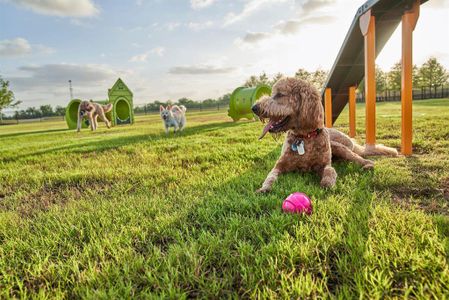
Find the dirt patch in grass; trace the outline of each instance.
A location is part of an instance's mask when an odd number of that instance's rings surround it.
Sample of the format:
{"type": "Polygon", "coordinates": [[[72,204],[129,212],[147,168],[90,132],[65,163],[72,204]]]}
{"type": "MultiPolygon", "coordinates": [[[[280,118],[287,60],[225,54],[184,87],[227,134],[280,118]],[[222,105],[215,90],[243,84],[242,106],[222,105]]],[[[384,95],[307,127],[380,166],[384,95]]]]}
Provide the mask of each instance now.
{"type": "Polygon", "coordinates": [[[429,145],[416,144],[414,145],[413,146],[413,153],[416,154],[430,154],[435,150],[429,145]]]}
{"type": "MultiPolygon", "coordinates": [[[[92,197],[92,195],[101,195],[107,193],[111,188],[111,183],[94,181],[78,183],[59,182],[50,184],[45,184],[37,190],[19,197],[15,199],[14,204],[8,201],[0,202],[0,210],[16,210],[22,217],[29,218],[34,216],[40,212],[47,211],[54,205],[64,206],[70,201],[77,201],[83,199],[92,197]]],[[[15,198],[13,194],[9,196],[15,198]]]]}
{"type": "Polygon", "coordinates": [[[449,177],[444,179],[443,178],[441,185],[441,189],[443,193],[445,199],[448,200],[449,200],[449,177]]]}
{"type": "Polygon", "coordinates": [[[385,140],[389,139],[388,140],[394,139],[398,139],[401,137],[397,134],[384,134],[386,135],[382,135],[378,138],[381,139],[387,139],[385,140]]]}
{"type": "Polygon", "coordinates": [[[445,178],[438,187],[425,187],[421,185],[417,187],[399,186],[393,187],[391,190],[393,194],[393,202],[404,208],[409,209],[412,207],[416,207],[426,212],[427,213],[449,215],[449,178],[445,178]]]}
{"type": "Polygon", "coordinates": [[[397,187],[392,189],[393,195],[393,202],[398,205],[404,208],[409,209],[412,207],[416,207],[422,210],[427,213],[449,215],[449,202],[447,201],[449,198],[449,179],[443,184],[447,184],[445,189],[443,188],[435,188],[427,187],[423,188],[407,187],[397,187]]]}
{"type": "Polygon", "coordinates": [[[404,198],[410,197],[419,198],[441,197],[443,194],[443,190],[441,189],[429,187],[413,187],[401,186],[397,186],[392,188],[392,191],[396,196],[404,198]]]}

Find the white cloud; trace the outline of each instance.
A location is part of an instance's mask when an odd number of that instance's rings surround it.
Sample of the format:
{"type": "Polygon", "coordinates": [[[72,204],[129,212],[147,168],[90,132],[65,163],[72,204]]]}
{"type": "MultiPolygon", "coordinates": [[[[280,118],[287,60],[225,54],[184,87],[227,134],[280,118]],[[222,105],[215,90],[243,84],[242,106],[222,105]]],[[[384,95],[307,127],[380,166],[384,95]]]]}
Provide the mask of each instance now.
{"type": "Polygon", "coordinates": [[[72,80],[74,91],[74,96],[83,99],[105,99],[107,96],[107,88],[111,87],[118,77],[123,78],[128,84],[128,78],[133,76],[132,71],[124,70],[116,70],[107,65],[93,64],[46,64],[19,67],[15,76],[6,76],[9,80],[17,98],[23,101],[21,108],[45,104],[60,105],[65,105],[69,102],[68,80],[72,80]]]}
{"type": "Polygon", "coordinates": [[[41,54],[47,55],[52,54],[56,52],[55,49],[45,46],[44,45],[36,44],[37,45],[32,45],[33,48],[36,53],[41,54]]]}
{"type": "Polygon", "coordinates": [[[277,30],[282,34],[294,34],[298,32],[303,26],[313,24],[325,24],[334,22],[337,18],[333,16],[323,15],[324,16],[320,16],[298,19],[293,19],[285,21],[282,21],[274,27],[277,30]]]}
{"type": "Polygon", "coordinates": [[[165,48],[160,46],[155,48],[154,48],[149,52],[152,54],[153,54],[157,55],[161,57],[163,56],[165,52],[165,48]]]}
{"type": "Polygon", "coordinates": [[[188,28],[193,29],[191,30],[198,31],[203,30],[212,27],[214,23],[211,21],[207,21],[202,23],[195,22],[191,22],[187,24],[188,28]]]}
{"type": "Polygon", "coordinates": [[[153,54],[158,56],[161,57],[163,56],[165,52],[165,48],[160,46],[154,48],[149,51],[144,52],[144,53],[132,56],[129,60],[131,62],[147,62],[150,55],[153,54]]]}
{"type": "Polygon", "coordinates": [[[49,54],[54,53],[54,49],[38,44],[33,45],[29,43],[26,39],[18,37],[10,40],[4,40],[0,41],[0,57],[8,57],[12,58],[15,57],[19,57],[33,54],[49,54]]]}
{"type": "Polygon", "coordinates": [[[228,26],[235,23],[245,19],[253,14],[262,8],[266,8],[268,4],[283,3],[289,1],[287,0],[249,0],[244,6],[242,11],[239,13],[230,13],[225,17],[224,26],[228,26]]]}
{"type": "Polygon", "coordinates": [[[271,34],[264,32],[248,32],[242,39],[238,39],[243,43],[248,43],[252,44],[253,43],[257,43],[263,40],[268,39],[272,36],[271,34]]]}
{"type": "Polygon", "coordinates": [[[190,0],[191,7],[196,10],[202,9],[207,7],[211,5],[216,1],[214,0],[190,0]]]}
{"type": "Polygon", "coordinates": [[[22,56],[31,53],[32,49],[31,45],[29,43],[26,39],[20,38],[14,38],[16,39],[8,40],[4,40],[0,41],[0,56],[7,57],[22,56]]]}
{"type": "Polygon", "coordinates": [[[82,20],[78,18],[71,18],[69,23],[75,26],[86,28],[91,28],[93,27],[91,23],[85,21],[87,20],[85,19],[82,20]]]}
{"type": "Polygon", "coordinates": [[[98,14],[99,10],[91,0],[8,0],[11,2],[19,6],[24,8],[29,9],[37,13],[47,15],[51,15],[65,17],[84,17],[93,16],[98,14]]]}
{"type": "MultiPolygon", "coordinates": [[[[295,4],[298,11],[298,17],[283,21],[281,21],[277,24],[273,26],[273,30],[270,32],[247,32],[244,37],[236,39],[234,43],[243,48],[248,48],[244,45],[257,44],[262,41],[266,41],[279,35],[291,35],[297,33],[307,25],[325,25],[336,21],[337,17],[327,14],[323,14],[322,9],[335,3],[335,0],[308,0],[304,1],[296,0],[295,4]]],[[[261,2],[257,2],[259,6],[261,2]]],[[[270,0],[263,0],[268,1],[270,0]]]]}
{"type": "Polygon", "coordinates": [[[229,67],[221,67],[209,65],[196,65],[194,66],[177,66],[170,69],[169,72],[170,74],[195,75],[216,74],[222,74],[234,72],[235,68],[229,67]]]}
{"type": "Polygon", "coordinates": [[[179,27],[182,24],[178,22],[169,22],[171,23],[167,23],[166,26],[169,31],[172,31],[179,27]]]}
{"type": "Polygon", "coordinates": [[[129,60],[131,62],[147,62],[148,57],[150,53],[148,52],[146,52],[144,53],[132,56],[129,60]]]}
{"type": "Polygon", "coordinates": [[[35,66],[37,65],[19,67],[20,71],[27,73],[30,76],[18,77],[11,77],[10,80],[14,87],[27,89],[43,87],[48,88],[53,85],[56,86],[66,86],[67,80],[71,79],[74,83],[92,85],[113,78],[117,75],[113,70],[106,66],[102,65],[88,64],[84,65],[70,64],[47,64],[35,66]]]}

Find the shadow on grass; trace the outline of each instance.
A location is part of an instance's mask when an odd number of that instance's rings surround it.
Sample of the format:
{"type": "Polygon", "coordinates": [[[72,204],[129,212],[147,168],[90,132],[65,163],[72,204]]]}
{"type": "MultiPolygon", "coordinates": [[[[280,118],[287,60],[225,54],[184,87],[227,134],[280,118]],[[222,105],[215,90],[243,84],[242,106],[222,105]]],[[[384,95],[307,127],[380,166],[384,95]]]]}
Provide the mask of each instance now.
{"type": "MultiPolygon", "coordinates": [[[[143,134],[139,135],[123,136],[101,140],[97,140],[84,143],[79,143],[67,145],[66,146],[54,147],[6,158],[0,160],[6,163],[9,162],[13,162],[23,158],[28,158],[28,157],[44,155],[49,153],[66,152],[78,153],[101,152],[143,142],[186,137],[213,131],[234,127],[239,125],[242,123],[230,122],[222,122],[218,123],[212,123],[190,127],[188,127],[182,132],[175,135],[172,133],[167,136],[162,132],[159,134],[143,134]]],[[[78,133],[74,132],[75,136],[78,133]]],[[[64,129],[56,131],[63,131],[64,129]]]]}
{"type": "Polygon", "coordinates": [[[411,174],[411,181],[406,184],[399,182],[392,183],[379,181],[375,181],[375,188],[381,190],[389,191],[393,194],[395,203],[406,209],[410,209],[410,207],[416,205],[427,214],[438,214],[449,215],[448,210],[447,196],[445,195],[445,191],[442,187],[443,183],[435,176],[431,176],[434,174],[444,174],[445,170],[445,166],[441,164],[436,160],[423,163],[422,158],[418,156],[411,156],[406,158],[404,162],[407,172],[411,174]]]}
{"type": "Polygon", "coordinates": [[[51,129],[49,130],[32,131],[20,132],[13,133],[7,134],[0,134],[0,138],[4,138],[17,137],[31,135],[37,134],[52,133],[59,132],[70,131],[70,129],[51,129]]]}

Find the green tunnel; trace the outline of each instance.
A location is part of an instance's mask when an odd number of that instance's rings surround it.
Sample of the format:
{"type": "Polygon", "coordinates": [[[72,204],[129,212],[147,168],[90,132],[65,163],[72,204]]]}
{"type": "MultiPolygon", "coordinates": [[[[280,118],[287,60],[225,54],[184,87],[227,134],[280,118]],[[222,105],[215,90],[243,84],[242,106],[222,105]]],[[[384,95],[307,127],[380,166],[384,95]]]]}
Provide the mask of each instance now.
{"type": "Polygon", "coordinates": [[[267,85],[259,85],[256,87],[247,88],[243,87],[240,87],[234,90],[230,98],[230,106],[228,111],[228,115],[235,121],[237,121],[243,118],[252,119],[255,117],[251,109],[252,105],[261,97],[264,95],[271,95],[271,88],[267,85]]]}
{"type": "Polygon", "coordinates": [[[117,99],[114,104],[113,111],[114,109],[115,123],[115,124],[119,125],[122,124],[130,124],[131,122],[132,113],[131,112],[132,108],[130,106],[129,102],[124,99],[117,99]]]}

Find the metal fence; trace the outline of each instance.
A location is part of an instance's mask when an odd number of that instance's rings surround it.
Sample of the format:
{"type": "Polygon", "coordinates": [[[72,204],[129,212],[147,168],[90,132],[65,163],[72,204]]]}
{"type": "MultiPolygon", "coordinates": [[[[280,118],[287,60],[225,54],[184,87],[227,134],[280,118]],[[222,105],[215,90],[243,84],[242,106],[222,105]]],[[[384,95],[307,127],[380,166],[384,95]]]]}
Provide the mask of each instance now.
{"type": "MultiPolygon", "coordinates": [[[[213,104],[195,104],[194,106],[186,105],[185,105],[188,112],[191,111],[201,112],[204,111],[218,111],[227,110],[229,107],[229,103],[227,104],[219,103],[215,103],[213,104]]],[[[152,107],[145,105],[140,105],[142,106],[135,107],[134,110],[135,114],[138,115],[155,114],[159,114],[159,108],[157,107],[152,107]]]]}
{"type": "MultiPolygon", "coordinates": [[[[435,99],[440,98],[449,98],[449,87],[439,86],[441,87],[423,87],[419,89],[413,89],[412,93],[413,95],[413,100],[435,99]]],[[[377,102],[401,101],[401,90],[387,90],[377,94],[376,99],[377,102]]],[[[356,97],[356,102],[365,102],[364,90],[362,93],[358,93],[356,97]]]]}
{"type": "Polygon", "coordinates": [[[25,119],[15,118],[8,118],[0,119],[0,125],[13,125],[25,123],[40,122],[52,121],[56,121],[65,120],[65,116],[54,116],[50,117],[32,118],[25,119]]]}

